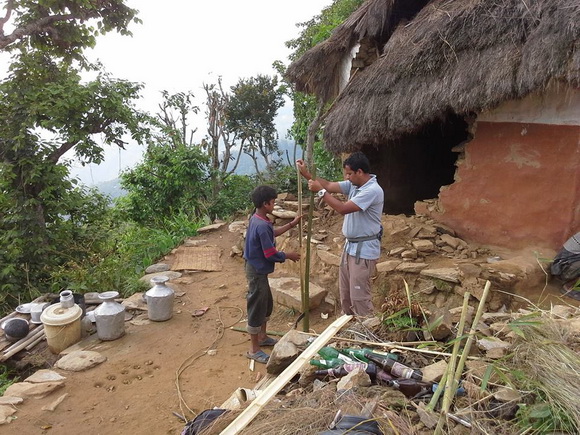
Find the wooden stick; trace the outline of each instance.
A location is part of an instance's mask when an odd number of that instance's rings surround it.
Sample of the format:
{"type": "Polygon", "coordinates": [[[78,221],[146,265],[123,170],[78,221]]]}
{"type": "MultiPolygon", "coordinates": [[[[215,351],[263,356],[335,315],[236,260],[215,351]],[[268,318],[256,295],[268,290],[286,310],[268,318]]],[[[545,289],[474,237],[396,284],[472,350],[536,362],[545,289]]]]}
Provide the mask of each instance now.
{"type": "Polygon", "coordinates": [[[38,338],[28,345],[28,346],[24,349],[29,350],[35,347],[35,346],[46,338],[44,331],[43,330],[42,334],[39,334],[38,338]]]}
{"type": "Polygon", "coordinates": [[[0,362],[5,361],[17,353],[22,350],[36,339],[40,334],[44,333],[44,327],[38,329],[38,330],[17,342],[12,346],[4,351],[4,352],[0,357],[0,362]]]}
{"type": "Polygon", "coordinates": [[[246,427],[267,403],[272,398],[291,380],[304,364],[309,360],[345,325],[351,320],[352,316],[348,315],[343,315],[332,323],[315,341],[311,343],[299,357],[294,361],[267,387],[254,399],[242,413],[221,432],[221,435],[236,435],[246,427]]]}
{"type": "Polygon", "coordinates": [[[28,340],[33,336],[35,336],[38,332],[37,326],[35,324],[29,331],[29,333],[24,337],[10,345],[9,347],[3,350],[3,353],[6,353],[23,342],[28,340]]]}

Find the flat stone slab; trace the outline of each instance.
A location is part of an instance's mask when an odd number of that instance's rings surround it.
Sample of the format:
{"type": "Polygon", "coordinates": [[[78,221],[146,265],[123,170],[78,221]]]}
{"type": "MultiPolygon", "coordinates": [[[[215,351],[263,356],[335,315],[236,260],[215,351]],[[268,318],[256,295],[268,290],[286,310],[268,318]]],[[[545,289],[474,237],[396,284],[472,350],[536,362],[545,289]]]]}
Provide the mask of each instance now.
{"type": "MultiPolygon", "coordinates": [[[[302,309],[300,279],[296,278],[269,278],[269,281],[273,296],[274,301],[279,304],[300,312],[302,309]]],[[[313,309],[319,306],[324,299],[328,291],[313,283],[310,283],[309,288],[309,293],[310,309],[313,309]]]]}
{"type": "Polygon", "coordinates": [[[458,269],[452,268],[440,268],[438,269],[427,269],[420,272],[421,275],[446,281],[456,283],[460,283],[459,276],[460,273],[458,269]]]}
{"type": "Polygon", "coordinates": [[[317,255],[324,263],[336,266],[340,266],[340,257],[325,250],[321,249],[317,249],[316,251],[317,255]]]}
{"type": "Polygon", "coordinates": [[[162,272],[159,272],[155,273],[147,274],[140,278],[140,281],[142,281],[150,285],[150,281],[153,277],[158,276],[167,276],[170,280],[180,278],[182,275],[182,273],[174,271],[166,271],[162,272]]]}
{"type": "Polygon", "coordinates": [[[68,371],[78,372],[79,371],[84,371],[104,362],[107,358],[99,353],[94,351],[81,351],[83,350],[73,352],[63,357],[55,364],[57,368],[68,371]]]}
{"type": "Polygon", "coordinates": [[[16,413],[17,409],[16,408],[12,406],[4,405],[5,406],[0,406],[0,424],[10,423],[13,418],[12,415],[16,413]]]}
{"type": "Polygon", "coordinates": [[[401,260],[388,260],[379,263],[376,265],[376,269],[378,273],[385,272],[391,272],[395,270],[402,262],[401,260]]]}
{"type": "Polygon", "coordinates": [[[54,391],[64,386],[64,381],[59,381],[57,382],[51,382],[37,383],[23,382],[15,383],[8,387],[4,394],[5,397],[13,396],[20,398],[29,398],[27,397],[41,398],[46,397],[54,391]]]}
{"type": "Polygon", "coordinates": [[[171,265],[163,263],[158,263],[156,264],[150,265],[150,266],[146,268],[145,273],[148,274],[169,271],[171,265]]]}
{"type": "Polygon", "coordinates": [[[279,209],[281,210],[273,210],[272,213],[273,216],[283,219],[294,219],[297,215],[298,214],[294,211],[286,210],[279,209]]]}
{"type": "Polygon", "coordinates": [[[41,369],[36,372],[32,375],[25,379],[25,382],[35,383],[39,383],[55,381],[62,381],[66,379],[66,378],[54,371],[46,369],[41,369]]]}
{"type": "Polygon", "coordinates": [[[228,231],[234,233],[243,233],[247,228],[247,222],[245,221],[235,221],[231,223],[230,223],[228,227],[228,231]]]}
{"type": "Polygon", "coordinates": [[[220,229],[222,227],[227,223],[224,222],[222,223],[218,223],[209,225],[198,229],[197,232],[198,233],[204,233],[220,229]]]}
{"type": "Polygon", "coordinates": [[[1,398],[0,396],[0,405],[17,405],[23,402],[25,400],[24,399],[20,397],[10,396],[5,396],[7,397],[2,396],[1,398]]]}
{"type": "Polygon", "coordinates": [[[397,266],[395,270],[400,272],[417,273],[421,272],[424,269],[428,267],[428,264],[424,263],[404,262],[397,266]]]}

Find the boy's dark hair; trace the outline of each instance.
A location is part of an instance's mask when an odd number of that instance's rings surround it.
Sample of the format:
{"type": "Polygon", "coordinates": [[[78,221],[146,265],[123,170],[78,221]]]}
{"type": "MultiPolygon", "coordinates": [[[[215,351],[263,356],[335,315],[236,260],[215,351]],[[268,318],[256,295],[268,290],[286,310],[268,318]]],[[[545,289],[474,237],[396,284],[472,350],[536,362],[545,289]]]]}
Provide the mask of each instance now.
{"type": "Polygon", "coordinates": [[[368,159],[364,153],[358,151],[351,154],[348,158],[344,160],[343,164],[343,168],[349,166],[351,170],[355,172],[361,169],[365,173],[370,173],[370,163],[368,159]]]}
{"type": "Polygon", "coordinates": [[[258,208],[262,207],[264,203],[271,201],[273,199],[277,198],[277,192],[272,186],[262,185],[257,187],[252,191],[251,196],[252,201],[255,207],[258,208]]]}

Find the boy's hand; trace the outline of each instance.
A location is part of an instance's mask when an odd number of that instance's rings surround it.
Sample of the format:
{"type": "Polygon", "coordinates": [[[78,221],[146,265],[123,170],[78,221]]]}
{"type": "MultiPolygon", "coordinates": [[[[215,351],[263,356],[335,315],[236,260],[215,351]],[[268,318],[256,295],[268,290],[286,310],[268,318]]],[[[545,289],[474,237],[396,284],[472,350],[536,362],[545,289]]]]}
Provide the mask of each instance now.
{"type": "Polygon", "coordinates": [[[288,252],[284,254],[286,254],[286,258],[291,260],[295,262],[299,260],[300,258],[300,254],[296,252],[288,252]]]}
{"type": "Polygon", "coordinates": [[[301,215],[296,217],[291,221],[291,225],[294,227],[298,225],[299,224],[301,219],[303,219],[306,215],[306,213],[305,213],[301,215]]]}

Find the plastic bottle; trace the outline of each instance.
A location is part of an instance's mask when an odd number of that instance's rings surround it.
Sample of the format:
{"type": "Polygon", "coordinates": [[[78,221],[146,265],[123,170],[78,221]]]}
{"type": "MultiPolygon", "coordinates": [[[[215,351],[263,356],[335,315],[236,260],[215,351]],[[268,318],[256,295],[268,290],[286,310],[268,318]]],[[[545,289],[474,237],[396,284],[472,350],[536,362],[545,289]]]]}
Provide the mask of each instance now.
{"type": "Polygon", "coordinates": [[[318,352],[318,354],[325,360],[340,359],[344,361],[346,363],[352,363],[356,362],[351,358],[347,356],[342,354],[337,350],[334,348],[328,346],[321,348],[318,352]]]}
{"type": "Polygon", "coordinates": [[[413,369],[405,365],[385,356],[378,355],[371,352],[365,352],[364,356],[372,362],[376,364],[383,369],[388,372],[395,377],[398,378],[414,379],[419,381],[422,380],[422,372],[418,370],[413,369]]]}
{"type": "Polygon", "coordinates": [[[364,352],[368,352],[376,354],[380,356],[385,356],[392,359],[397,360],[398,356],[397,354],[380,352],[375,351],[367,348],[358,349],[348,348],[343,349],[338,349],[339,352],[352,358],[357,361],[368,362],[370,361],[364,356],[364,352]]]}
{"type": "Polygon", "coordinates": [[[316,366],[320,368],[325,369],[335,368],[345,364],[345,361],[341,359],[337,358],[335,358],[328,360],[323,359],[317,360],[319,359],[314,359],[310,360],[310,364],[316,366]]]}
{"type": "Polygon", "coordinates": [[[372,380],[376,378],[377,373],[378,369],[376,365],[371,363],[355,363],[345,364],[336,368],[332,368],[323,370],[317,370],[315,373],[316,376],[328,376],[336,378],[344,376],[358,368],[363,369],[369,376],[372,380]]]}
{"type": "MultiPolygon", "coordinates": [[[[455,394],[457,396],[461,396],[466,394],[466,390],[463,387],[459,386],[458,387],[455,394]]],[[[437,390],[439,384],[434,382],[431,389],[433,393],[434,392],[437,390]]],[[[444,386],[443,391],[445,391],[445,387],[444,386]]]]}
{"type": "Polygon", "coordinates": [[[403,393],[406,397],[410,398],[426,392],[431,391],[432,387],[432,383],[424,382],[413,379],[392,379],[394,380],[384,382],[386,385],[397,389],[403,393]]]}

